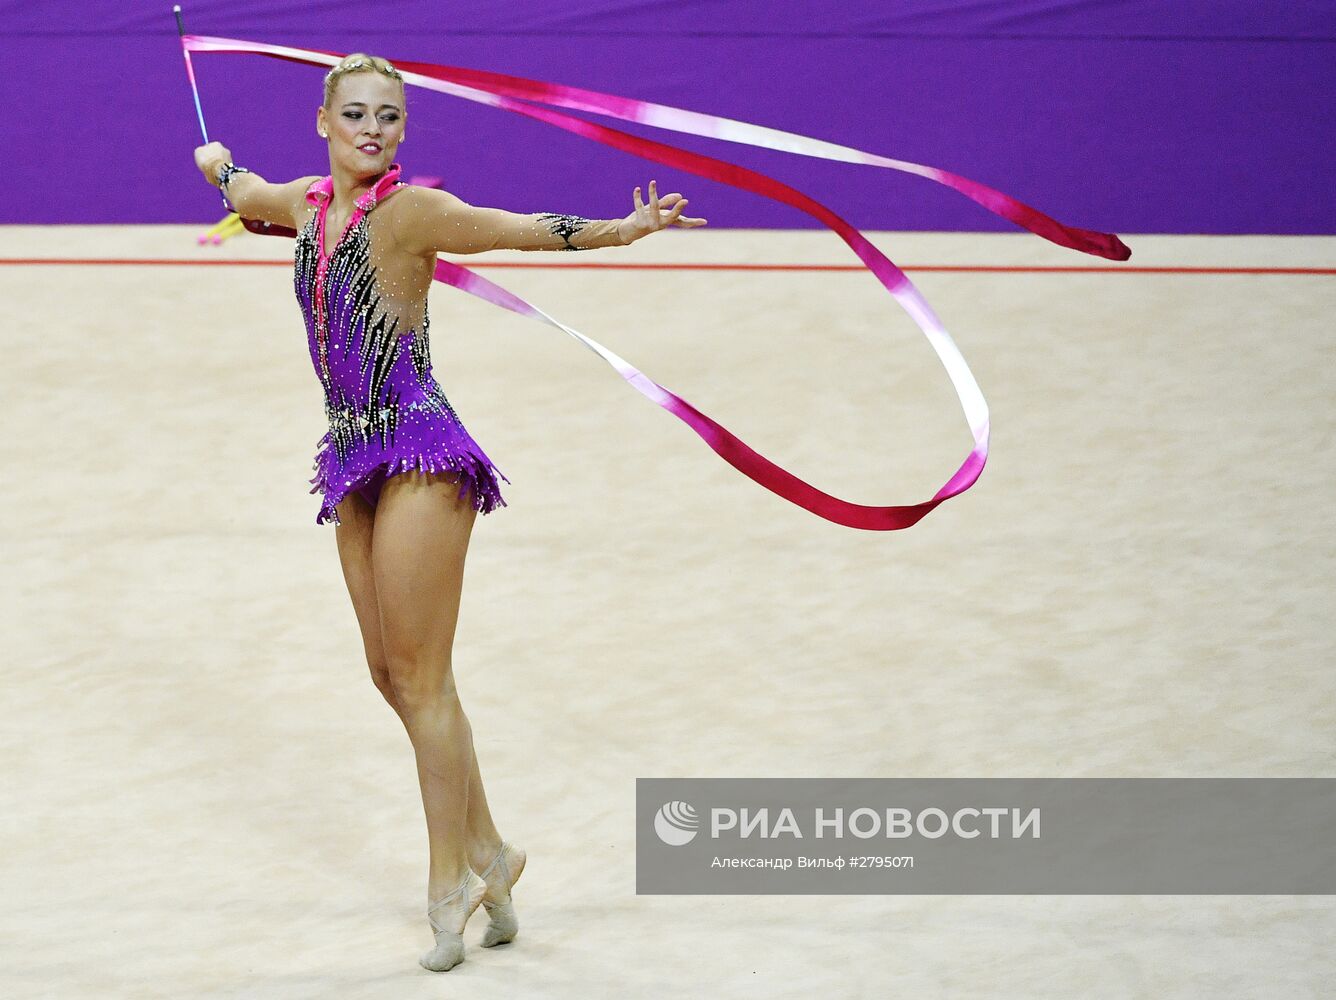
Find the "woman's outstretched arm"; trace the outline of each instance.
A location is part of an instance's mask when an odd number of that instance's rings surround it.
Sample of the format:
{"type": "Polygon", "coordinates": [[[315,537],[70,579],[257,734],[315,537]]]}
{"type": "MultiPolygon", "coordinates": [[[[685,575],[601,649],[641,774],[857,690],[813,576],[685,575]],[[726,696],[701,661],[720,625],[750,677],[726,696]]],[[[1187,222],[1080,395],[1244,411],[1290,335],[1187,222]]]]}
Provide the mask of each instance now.
{"type": "Polygon", "coordinates": [[[641,202],[640,187],[634,190],[635,211],[623,219],[593,220],[574,215],[555,213],[520,214],[499,209],[473,206],[449,193],[434,189],[412,186],[397,194],[390,204],[397,202],[393,225],[396,240],[403,249],[418,256],[438,252],[467,254],[499,249],[571,251],[627,245],[644,236],[670,226],[692,227],[706,225],[706,220],[681,216],[688,201],[677,192],[658,199],[655,182],[650,182],[650,204],[641,202]],[[670,211],[660,212],[665,206],[672,206],[670,211]]]}

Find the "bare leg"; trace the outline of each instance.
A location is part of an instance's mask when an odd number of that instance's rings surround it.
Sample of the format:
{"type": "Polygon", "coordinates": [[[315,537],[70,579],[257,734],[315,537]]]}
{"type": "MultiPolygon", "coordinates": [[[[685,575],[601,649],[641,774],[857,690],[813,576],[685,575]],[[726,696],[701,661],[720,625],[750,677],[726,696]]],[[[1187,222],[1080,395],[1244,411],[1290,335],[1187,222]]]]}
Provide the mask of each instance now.
{"type": "MultiPolygon", "coordinates": [[[[375,685],[412,737],[410,723],[391,679],[382,636],[380,610],[372,557],[377,509],[355,492],[339,504],[340,523],[335,529],[341,565],[363,639],[365,655],[375,685]]],[[[469,728],[469,764],[466,830],[466,848],[469,867],[486,877],[487,891],[484,900],[492,919],[483,941],[484,947],[511,940],[518,929],[508,891],[522,872],[525,860],[523,849],[503,843],[489,810],[469,728]]],[[[426,757],[415,752],[419,778],[430,823],[429,794],[436,780],[426,769],[426,757]]]]}
{"type": "MultiPolygon", "coordinates": [[[[408,730],[408,724],[390,679],[381,632],[379,605],[372,565],[372,542],[376,510],[357,493],[351,493],[338,506],[340,522],[335,529],[340,562],[359,626],[373,683],[408,730]]],[[[470,866],[481,873],[494,859],[502,843],[489,809],[470,733],[470,763],[467,828],[467,849],[470,866]]]]}
{"type": "Polygon", "coordinates": [[[387,668],[381,635],[380,616],[371,559],[375,508],[354,491],[337,506],[340,522],[335,528],[337,546],[344,577],[359,625],[366,658],[374,685],[402,721],[403,715],[397,703],[387,668]]]}
{"type": "Polygon", "coordinates": [[[422,957],[422,965],[443,972],[464,958],[461,934],[468,917],[481,902],[487,886],[469,867],[467,817],[474,755],[469,721],[459,701],[452,668],[452,648],[457,623],[467,548],[476,513],[467,500],[456,499],[457,487],[450,476],[409,471],[391,477],[383,486],[376,509],[372,549],[372,568],[380,615],[382,648],[394,698],[415,751],[429,839],[428,912],[437,935],[437,948],[422,957]]]}

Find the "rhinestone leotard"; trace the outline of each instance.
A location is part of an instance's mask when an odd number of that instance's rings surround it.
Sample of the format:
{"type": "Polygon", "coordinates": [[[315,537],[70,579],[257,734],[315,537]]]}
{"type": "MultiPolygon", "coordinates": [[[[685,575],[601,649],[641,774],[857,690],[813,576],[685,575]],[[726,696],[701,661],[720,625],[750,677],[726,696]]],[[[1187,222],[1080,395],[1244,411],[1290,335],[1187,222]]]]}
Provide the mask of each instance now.
{"type": "Polygon", "coordinates": [[[386,478],[409,469],[458,473],[461,498],[471,493],[473,507],[484,515],[505,504],[496,477],[509,482],[471,437],[432,374],[426,290],[430,287],[432,260],[390,254],[392,237],[374,209],[405,186],[398,182],[400,167],[396,164],[360,199],[331,252],[325,256],[325,217],[333,197],[330,176],[309,185],[305,200],[316,208],[296,236],[293,286],[304,316],[312,360],[323,387],[329,429],[318,441],[311,492],[324,496],[315,523],[341,523],[335,507],[353,490],[375,505],[386,478]]]}

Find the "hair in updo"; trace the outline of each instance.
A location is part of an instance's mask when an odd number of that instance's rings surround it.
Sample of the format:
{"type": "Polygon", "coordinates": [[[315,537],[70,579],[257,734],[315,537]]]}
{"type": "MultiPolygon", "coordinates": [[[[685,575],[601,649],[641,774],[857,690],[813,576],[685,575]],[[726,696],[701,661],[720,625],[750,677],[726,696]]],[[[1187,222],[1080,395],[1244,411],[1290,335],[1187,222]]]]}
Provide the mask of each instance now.
{"type": "Polygon", "coordinates": [[[324,82],[324,104],[328,109],[338,83],[343,77],[351,73],[368,72],[378,72],[399,82],[401,87],[405,84],[402,74],[391,64],[383,58],[362,53],[353,53],[346,56],[325,75],[324,82]]]}

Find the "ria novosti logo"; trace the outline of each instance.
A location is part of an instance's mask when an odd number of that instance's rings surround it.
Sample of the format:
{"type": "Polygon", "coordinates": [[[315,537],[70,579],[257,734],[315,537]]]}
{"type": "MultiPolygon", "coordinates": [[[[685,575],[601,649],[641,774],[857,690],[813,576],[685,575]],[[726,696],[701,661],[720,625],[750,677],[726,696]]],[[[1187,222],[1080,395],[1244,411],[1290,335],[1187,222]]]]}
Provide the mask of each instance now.
{"type": "MultiPolygon", "coordinates": [[[[916,810],[891,806],[881,809],[862,807],[853,809],[813,807],[811,816],[801,812],[804,822],[787,806],[774,813],[769,807],[757,809],[720,807],[710,808],[708,837],[717,840],[727,833],[738,839],[840,839],[847,836],[864,840],[872,838],[901,839],[917,837],[933,840],[949,836],[962,839],[1040,839],[1040,807],[961,807],[951,812],[934,806],[916,810]]],[[[683,800],[671,800],[660,807],[654,818],[654,829],[660,840],[670,846],[684,846],[696,837],[702,822],[694,806],[683,800]]]]}
{"type": "Polygon", "coordinates": [[[681,846],[690,842],[696,835],[700,823],[695,809],[688,803],[679,799],[663,804],[656,814],[654,821],[654,829],[661,841],[670,846],[681,846]]]}

